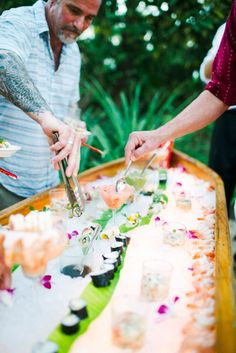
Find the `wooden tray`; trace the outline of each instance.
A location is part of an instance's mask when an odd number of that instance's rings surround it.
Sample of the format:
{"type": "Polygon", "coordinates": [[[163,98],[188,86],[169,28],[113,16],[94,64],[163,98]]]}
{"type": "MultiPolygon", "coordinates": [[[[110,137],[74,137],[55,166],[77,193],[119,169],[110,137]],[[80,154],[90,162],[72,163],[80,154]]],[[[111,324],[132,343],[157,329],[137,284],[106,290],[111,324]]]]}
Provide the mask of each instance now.
{"type": "MultiPolygon", "coordinates": [[[[216,188],[216,263],[216,309],[217,331],[217,336],[216,353],[236,353],[236,309],[235,304],[234,281],[232,254],[227,215],[224,189],[222,180],[215,172],[203,164],[178,151],[174,151],[171,162],[171,167],[180,164],[190,173],[202,179],[210,181],[216,188]]],[[[0,212],[0,223],[3,225],[7,224],[10,214],[19,213],[27,214],[30,210],[30,205],[36,209],[41,209],[49,203],[49,199],[48,190],[18,203],[0,212]]],[[[116,174],[118,170],[124,168],[124,159],[122,158],[115,161],[87,170],[79,175],[80,182],[84,183],[95,180],[103,175],[112,176],[116,174]]]]}

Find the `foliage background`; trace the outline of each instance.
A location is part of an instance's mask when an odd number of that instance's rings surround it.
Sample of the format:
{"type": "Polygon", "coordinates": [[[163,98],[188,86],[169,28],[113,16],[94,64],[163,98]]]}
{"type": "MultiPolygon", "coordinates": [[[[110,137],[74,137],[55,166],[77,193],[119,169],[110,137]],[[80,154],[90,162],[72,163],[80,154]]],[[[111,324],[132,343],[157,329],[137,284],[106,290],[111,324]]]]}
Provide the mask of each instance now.
{"type": "MultiPolygon", "coordinates": [[[[199,67],[211,44],[212,39],[217,29],[226,19],[230,9],[231,0],[190,0],[186,1],[176,0],[163,1],[159,0],[103,0],[100,12],[93,25],[93,37],[80,39],[79,44],[83,59],[81,82],[81,104],[83,117],[94,134],[89,141],[107,151],[104,162],[123,155],[123,148],[130,131],[142,128],[148,129],[162,124],[170,119],[201,91],[203,86],[198,77],[199,67]]],[[[211,126],[203,130],[177,140],[176,147],[202,161],[207,163],[211,126]]],[[[101,159],[89,151],[84,149],[82,157],[82,170],[97,163],[101,163],[101,159]]],[[[0,12],[11,7],[29,5],[35,2],[31,0],[5,0],[0,2],[0,12]]]]}

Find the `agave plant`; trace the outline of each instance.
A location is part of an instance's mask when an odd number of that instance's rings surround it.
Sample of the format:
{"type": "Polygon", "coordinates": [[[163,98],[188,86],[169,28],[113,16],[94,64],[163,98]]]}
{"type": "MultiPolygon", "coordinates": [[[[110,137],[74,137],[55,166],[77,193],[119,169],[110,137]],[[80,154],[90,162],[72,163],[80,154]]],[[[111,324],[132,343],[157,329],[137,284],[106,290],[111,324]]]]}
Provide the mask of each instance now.
{"type": "Polygon", "coordinates": [[[133,131],[154,129],[163,124],[173,117],[195,97],[192,96],[184,100],[181,104],[176,107],[176,102],[178,98],[182,93],[184,89],[183,84],[178,87],[171,94],[159,90],[150,100],[148,105],[143,104],[142,99],[142,95],[141,84],[137,84],[131,93],[127,92],[120,92],[119,99],[114,99],[106,92],[98,81],[88,82],[84,84],[84,89],[92,98],[92,103],[87,110],[84,111],[83,118],[86,122],[89,130],[93,133],[89,141],[94,143],[98,147],[104,151],[104,157],[97,156],[87,149],[82,152],[81,161],[82,159],[81,170],[101,163],[106,162],[122,157],[124,154],[124,148],[128,139],[129,134],[133,131]]]}

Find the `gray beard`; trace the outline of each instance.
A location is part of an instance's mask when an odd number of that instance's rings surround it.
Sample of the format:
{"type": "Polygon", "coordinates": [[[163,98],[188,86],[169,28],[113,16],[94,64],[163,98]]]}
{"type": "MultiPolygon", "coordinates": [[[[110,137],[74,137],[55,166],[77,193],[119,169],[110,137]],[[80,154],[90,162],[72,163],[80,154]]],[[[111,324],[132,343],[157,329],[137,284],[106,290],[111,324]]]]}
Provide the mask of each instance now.
{"type": "Polygon", "coordinates": [[[60,41],[64,44],[72,44],[76,42],[79,36],[74,38],[68,37],[65,36],[63,32],[64,31],[61,31],[58,33],[58,37],[60,41]]]}

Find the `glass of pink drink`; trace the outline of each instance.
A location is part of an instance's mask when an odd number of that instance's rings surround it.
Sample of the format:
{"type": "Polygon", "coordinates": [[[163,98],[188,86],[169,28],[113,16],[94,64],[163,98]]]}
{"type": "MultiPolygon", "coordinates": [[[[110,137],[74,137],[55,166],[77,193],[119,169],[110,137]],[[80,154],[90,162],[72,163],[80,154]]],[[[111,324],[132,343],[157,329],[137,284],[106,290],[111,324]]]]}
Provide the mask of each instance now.
{"type": "Polygon", "coordinates": [[[125,185],[124,189],[118,192],[116,190],[115,185],[105,185],[101,186],[99,190],[102,197],[105,202],[110,209],[112,210],[113,214],[113,222],[115,225],[115,218],[116,210],[120,208],[128,199],[133,193],[135,189],[131,186],[127,184],[128,185],[125,185]]]}

